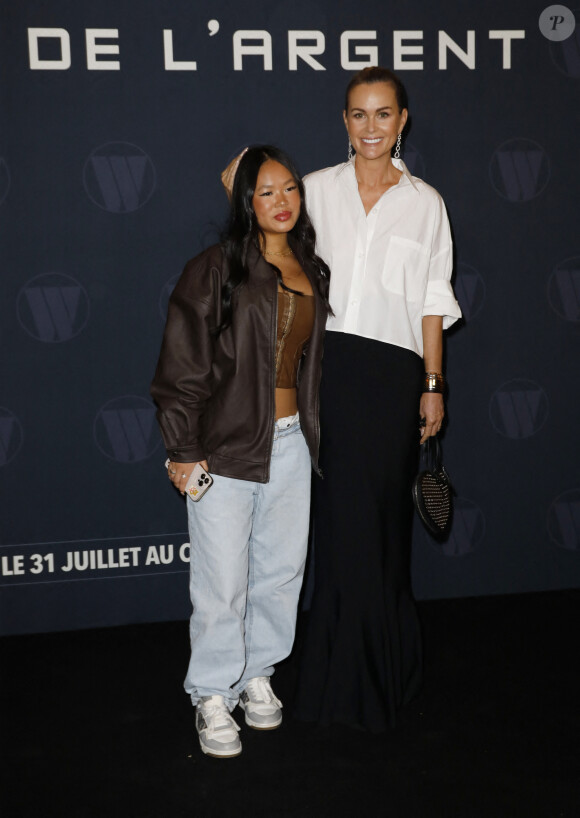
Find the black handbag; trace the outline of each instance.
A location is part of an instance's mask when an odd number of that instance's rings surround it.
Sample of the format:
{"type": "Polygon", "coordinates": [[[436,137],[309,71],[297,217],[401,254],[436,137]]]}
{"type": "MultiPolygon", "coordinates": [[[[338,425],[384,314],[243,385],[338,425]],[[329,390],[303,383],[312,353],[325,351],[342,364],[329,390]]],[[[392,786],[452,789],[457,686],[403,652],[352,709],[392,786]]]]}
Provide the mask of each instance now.
{"type": "Polygon", "coordinates": [[[426,468],[420,470],[414,481],[412,492],[414,504],[421,520],[430,533],[438,538],[443,539],[449,535],[452,521],[452,498],[453,490],[447,472],[442,464],[441,448],[437,435],[427,438],[421,449],[421,457],[422,463],[426,468]]]}

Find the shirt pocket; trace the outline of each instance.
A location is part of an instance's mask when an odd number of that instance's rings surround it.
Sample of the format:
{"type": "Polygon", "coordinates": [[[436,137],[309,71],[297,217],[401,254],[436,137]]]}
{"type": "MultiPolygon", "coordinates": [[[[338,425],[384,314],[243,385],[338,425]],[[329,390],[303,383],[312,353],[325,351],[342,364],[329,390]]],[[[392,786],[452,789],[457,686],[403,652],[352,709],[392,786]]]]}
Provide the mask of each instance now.
{"type": "Polygon", "coordinates": [[[422,302],[425,296],[429,267],[429,253],[421,244],[410,239],[397,236],[391,236],[384,261],[381,280],[384,288],[388,291],[404,297],[407,301],[422,302]]]}

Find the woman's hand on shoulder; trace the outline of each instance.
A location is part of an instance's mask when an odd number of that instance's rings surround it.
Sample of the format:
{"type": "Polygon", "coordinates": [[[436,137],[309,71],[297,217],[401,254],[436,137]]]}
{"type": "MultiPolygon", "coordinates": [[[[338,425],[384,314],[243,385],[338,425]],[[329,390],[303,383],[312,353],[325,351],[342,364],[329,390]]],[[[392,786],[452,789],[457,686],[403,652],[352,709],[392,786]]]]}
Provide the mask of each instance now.
{"type": "MultiPolygon", "coordinates": [[[[168,477],[175,487],[181,494],[185,494],[185,489],[187,485],[194,468],[197,464],[197,462],[187,463],[182,463],[170,461],[168,465],[168,477]]],[[[205,470],[208,471],[208,464],[206,460],[198,461],[205,470]]]]}
{"type": "Polygon", "coordinates": [[[430,437],[435,435],[440,431],[444,416],[444,404],[443,395],[439,393],[429,392],[421,394],[420,407],[420,418],[425,420],[425,424],[420,426],[421,437],[420,442],[422,444],[430,437]]]}

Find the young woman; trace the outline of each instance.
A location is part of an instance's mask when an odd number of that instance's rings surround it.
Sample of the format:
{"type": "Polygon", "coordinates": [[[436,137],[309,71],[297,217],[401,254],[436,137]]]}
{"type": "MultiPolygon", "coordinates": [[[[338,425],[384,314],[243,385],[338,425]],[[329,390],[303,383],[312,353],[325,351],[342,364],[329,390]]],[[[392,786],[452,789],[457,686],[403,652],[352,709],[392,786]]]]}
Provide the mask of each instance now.
{"type": "Polygon", "coordinates": [[[240,755],[241,744],[231,712],[239,702],[250,727],[272,730],[282,722],[281,705],[269,685],[274,665],[289,654],[294,638],[297,603],[304,569],[309,521],[311,463],[317,469],[319,439],[318,396],[324,327],[328,311],[328,268],[314,252],[315,235],[304,207],[304,188],[289,156],[271,145],[250,148],[241,160],[234,179],[229,223],[224,240],[188,263],[171,297],[163,342],[152,391],[169,460],[168,476],[182,494],[197,462],[211,474],[214,483],[198,502],[186,498],[191,546],[190,592],[193,609],[190,624],[191,658],[184,686],[196,708],[196,725],[203,752],[220,758],[240,755]]]}
{"type": "Polygon", "coordinates": [[[418,444],[439,431],[443,418],[442,331],[461,315],[451,288],[452,254],[450,230],[443,201],[434,189],[410,173],[398,156],[408,111],[406,91],[397,76],[385,68],[365,68],[348,84],[343,115],[349,138],[349,161],[305,177],[307,204],[317,233],[317,250],[333,271],[329,296],[335,315],[328,320],[321,392],[321,438],[320,461],[324,479],[315,485],[314,499],[315,589],[302,661],[296,715],[323,723],[335,721],[379,731],[394,721],[396,710],[417,692],[421,679],[420,631],[410,582],[410,552],[412,513],[411,484],[417,468],[418,444]]]}

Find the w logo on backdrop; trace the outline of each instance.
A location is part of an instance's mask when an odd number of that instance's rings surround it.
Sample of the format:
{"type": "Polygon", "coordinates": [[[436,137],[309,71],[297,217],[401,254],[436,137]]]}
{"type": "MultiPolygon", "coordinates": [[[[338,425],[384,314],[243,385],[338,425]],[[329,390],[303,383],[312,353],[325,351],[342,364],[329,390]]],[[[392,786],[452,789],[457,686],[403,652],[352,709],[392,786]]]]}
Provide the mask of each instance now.
{"type": "Polygon", "coordinates": [[[463,497],[454,498],[452,527],[448,539],[444,542],[440,543],[429,537],[436,550],[448,557],[458,557],[472,553],[479,547],[485,536],[485,518],[483,512],[474,502],[463,497]]]}
{"type": "Polygon", "coordinates": [[[489,413],[491,422],[496,431],[503,436],[514,439],[524,439],[532,436],[540,430],[548,417],[549,409],[548,399],[543,389],[535,382],[523,379],[515,379],[501,386],[493,395],[490,402],[489,413]]]}
{"type": "Polygon", "coordinates": [[[151,402],[138,396],[124,396],[110,401],[101,408],[94,422],[94,437],[97,446],[106,457],[124,463],[138,462],[148,458],[156,449],[160,442],[160,437],[155,419],[155,408],[151,402]]]}
{"type": "Polygon", "coordinates": [[[540,145],[528,139],[514,139],[504,143],[494,152],[490,164],[490,177],[492,185],[499,195],[512,202],[523,202],[531,200],[540,194],[548,184],[550,177],[550,165],[548,157],[540,145]]]}
{"type": "Polygon", "coordinates": [[[466,321],[470,321],[478,314],[482,307],[485,299],[485,284],[481,276],[478,271],[466,264],[460,263],[458,266],[456,279],[454,283],[454,290],[462,311],[463,316],[466,321]]]}
{"type": "Polygon", "coordinates": [[[62,274],[51,273],[39,276],[27,283],[19,293],[17,304],[18,319],[25,331],[38,340],[51,343],[67,341],[80,333],[87,323],[89,315],[89,301],[86,291],[77,281],[70,277],[62,274]]]}
{"type": "Polygon", "coordinates": [[[90,199],[99,207],[113,213],[125,213],[137,210],[149,200],[155,190],[156,182],[156,174],[154,166],[147,154],[138,146],[128,143],[108,143],[95,149],[85,163],[83,177],[85,189],[90,199]]]}
{"type": "Polygon", "coordinates": [[[580,490],[576,489],[562,494],[554,501],[548,513],[547,527],[551,539],[559,546],[568,550],[580,550],[580,490]]]}
{"type": "Polygon", "coordinates": [[[23,433],[21,424],[14,414],[5,408],[0,407],[0,466],[7,465],[17,454],[23,442],[23,433]]]}
{"type": "Polygon", "coordinates": [[[559,263],[554,270],[548,284],[548,298],[553,309],[564,319],[570,321],[580,321],[580,256],[566,260],[559,263]]]}

